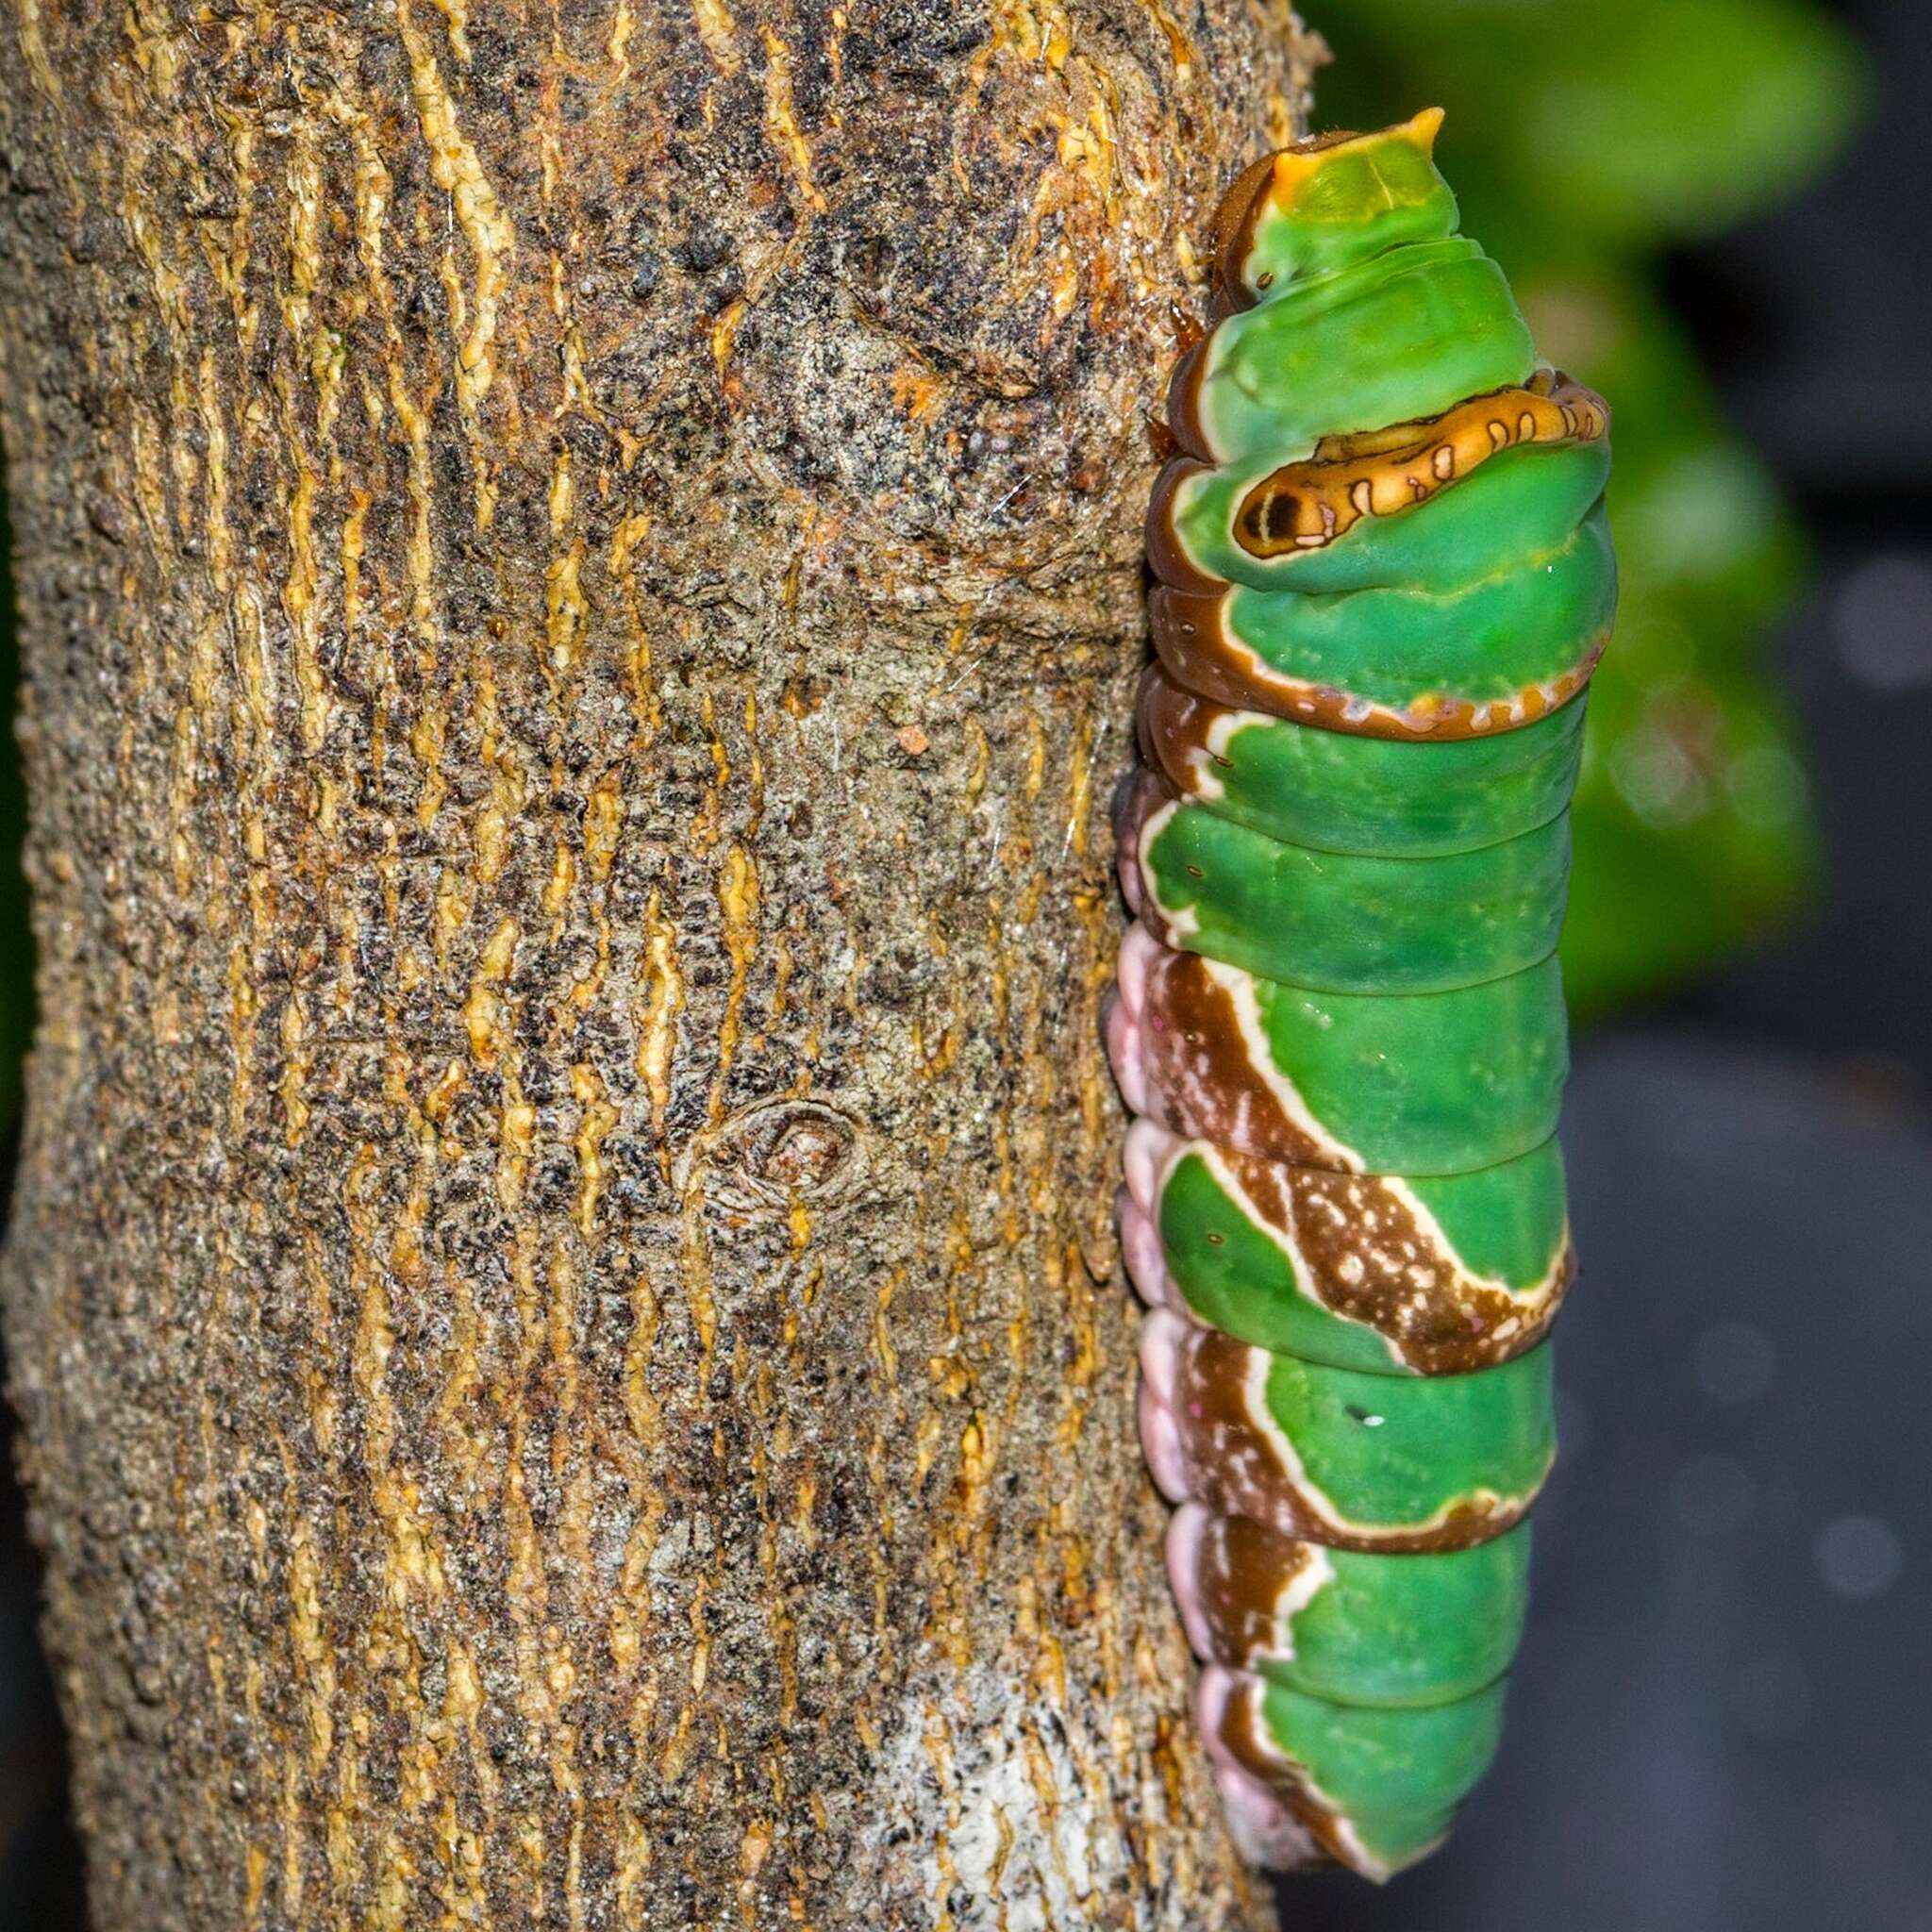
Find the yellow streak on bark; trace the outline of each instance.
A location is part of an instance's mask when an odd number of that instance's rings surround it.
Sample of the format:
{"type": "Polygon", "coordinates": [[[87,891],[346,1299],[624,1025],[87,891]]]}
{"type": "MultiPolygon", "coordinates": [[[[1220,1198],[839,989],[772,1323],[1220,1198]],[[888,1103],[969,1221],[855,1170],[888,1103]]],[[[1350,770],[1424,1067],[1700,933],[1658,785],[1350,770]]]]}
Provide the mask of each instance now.
{"type": "Polygon", "coordinates": [[[758,879],[755,864],[743,845],[732,845],[718,890],[724,920],[724,941],[731,964],[731,975],[718,1034],[718,1063],[711,1094],[709,1124],[715,1128],[723,1119],[725,1084],[738,1049],[749,969],[758,947],[758,879]]]}
{"type": "Polygon", "coordinates": [[[496,1068],[508,1041],[508,1014],[499,989],[508,977],[522,932],[515,919],[507,917],[500,922],[483,952],[462,1012],[474,1058],[485,1069],[496,1068]]]}
{"type": "Polygon", "coordinates": [[[42,10],[38,0],[16,0],[15,8],[18,34],[22,54],[30,78],[37,89],[51,101],[58,102],[61,97],[60,84],[48,58],[42,27],[42,10]]]}
{"type": "Polygon", "coordinates": [[[608,55],[614,70],[614,84],[621,87],[628,80],[631,71],[626,50],[636,27],[636,19],[627,0],[618,0],[607,46],[608,55]]]}
{"type": "Polygon", "coordinates": [[[796,182],[800,197],[813,210],[824,213],[826,203],[812,182],[810,147],[796,120],[789,47],[770,26],[760,29],[767,60],[765,83],[765,113],[767,132],[796,182]]]}
{"type": "Polygon", "coordinates": [[[693,10],[699,34],[707,52],[721,75],[727,78],[736,74],[741,62],[736,42],[736,24],[724,0],[693,0],[693,10]]]}
{"type": "Polygon", "coordinates": [[[602,1078],[591,1065],[580,1064],[572,1069],[572,1088],[582,1112],[575,1142],[580,1176],[577,1227],[587,1241],[594,1233],[597,1207],[607,1181],[601,1152],[605,1141],[620,1120],[618,1109],[609,1104],[602,1078]]]}
{"type": "Polygon", "coordinates": [[[286,1119],[284,1142],[291,1148],[299,1146],[310,1111],[305,1096],[305,1088],[312,1067],[312,1057],[308,1051],[304,1004],[300,993],[291,991],[284,1008],[279,1033],[286,1060],[280,1088],[286,1119]]]}
{"type": "Polygon", "coordinates": [[[487,528],[493,501],[485,485],[488,469],[478,413],[494,377],[493,346],[503,297],[508,288],[517,237],[473,145],[462,133],[429,42],[412,20],[408,0],[397,0],[397,24],[408,59],[412,88],[424,138],[430,150],[432,174],[438,185],[453,195],[456,216],[473,258],[472,315],[457,358],[458,397],[471,441],[478,492],[477,524],[487,528]]]}
{"type": "Polygon", "coordinates": [[[452,51],[459,62],[468,65],[472,57],[465,31],[468,21],[468,9],[463,0],[432,0],[444,17],[452,51]]]}
{"type": "Polygon", "coordinates": [[[590,609],[581,587],[580,575],[585,553],[584,543],[578,539],[567,552],[552,560],[546,572],[546,611],[545,641],[546,665],[559,676],[569,675],[576,660],[580,634],[590,609]]]}
{"type": "Polygon", "coordinates": [[[654,886],[648,899],[644,918],[646,980],[643,1023],[638,1050],[637,1069],[649,1092],[652,1121],[660,1169],[667,1180],[671,1173],[671,1153],[665,1130],[671,1093],[671,1071],[675,1049],[677,1018],[685,1004],[685,981],[676,958],[676,922],[664,914],[662,891],[654,886]]]}

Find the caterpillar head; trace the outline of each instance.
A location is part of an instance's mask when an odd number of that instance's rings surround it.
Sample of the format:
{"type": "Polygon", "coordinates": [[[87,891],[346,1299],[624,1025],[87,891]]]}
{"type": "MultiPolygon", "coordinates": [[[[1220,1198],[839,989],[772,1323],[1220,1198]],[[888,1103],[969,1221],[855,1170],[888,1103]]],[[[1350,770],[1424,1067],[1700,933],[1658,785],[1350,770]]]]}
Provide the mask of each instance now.
{"type": "Polygon", "coordinates": [[[1456,232],[1458,216],[1456,199],[1433,162],[1433,144],[1444,113],[1431,107],[1404,123],[1367,135],[1342,131],[1310,138],[1262,159],[1238,178],[1220,206],[1215,224],[1218,293],[1227,308],[1248,308],[1296,282],[1334,272],[1404,242],[1448,238],[1456,232]]]}

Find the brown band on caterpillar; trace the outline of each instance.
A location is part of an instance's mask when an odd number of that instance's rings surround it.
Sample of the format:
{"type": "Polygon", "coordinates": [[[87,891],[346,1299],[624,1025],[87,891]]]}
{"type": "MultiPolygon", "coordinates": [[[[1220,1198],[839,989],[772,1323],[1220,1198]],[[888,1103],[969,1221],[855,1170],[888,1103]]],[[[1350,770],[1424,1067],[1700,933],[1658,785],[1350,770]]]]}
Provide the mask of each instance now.
{"type": "Polygon", "coordinates": [[[1266,1789],[1294,1819],[1330,1859],[1354,1868],[1361,1865],[1358,1848],[1348,1842],[1334,1813],[1309,1790],[1298,1771],[1269,1740],[1258,1708],[1265,1690],[1261,1679],[1242,1674],[1233,1679],[1216,1715],[1211,1743],[1251,1778],[1266,1789]]]}
{"type": "Polygon", "coordinates": [[[1258,710],[1325,729],[1399,741],[1449,741],[1519,728],[1560,708],[1587,685],[1610,639],[1607,630],[1591,641],[1581,659],[1555,677],[1498,698],[1479,701],[1427,695],[1400,709],[1332,687],[1291,677],[1272,669],[1226,633],[1222,618],[1227,588],[1209,595],[1160,584],[1150,593],[1149,613],[1157,653],[1174,682],[1230,708],[1258,710]]]}
{"type": "Polygon", "coordinates": [[[1162,772],[1143,766],[1135,767],[1116,789],[1113,803],[1113,829],[1123,850],[1134,849],[1145,820],[1167,804],[1177,802],[1185,795],[1162,772]]]}
{"type": "MultiPolygon", "coordinates": [[[[1212,232],[1213,268],[1210,289],[1210,325],[1255,304],[1241,285],[1240,263],[1257,212],[1274,179],[1276,158],[1273,153],[1257,161],[1241,175],[1217,208],[1212,232]]],[[[1174,439],[1188,457],[1207,461],[1212,454],[1198,414],[1200,383],[1205,371],[1211,333],[1193,342],[1174,366],[1168,387],[1168,423],[1174,439]]]]}
{"type": "MultiPolygon", "coordinates": [[[[1213,465],[1193,453],[1170,459],[1158,473],[1151,494],[1145,525],[1145,547],[1150,569],[1159,582],[1186,591],[1212,595],[1227,590],[1226,580],[1204,572],[1191,560],[1174,526],[1173,510],[1176,491],[1191,476],[1212,473],[1213,465]]],[[[1184,446],[1188,441],[1175,425],[1172,407],[1169,424],[1184,446]]]]}
{"type": "Polygon", "coordinates": [[[1151,1114],[1172,1130],[1256,1156],[1333,1169],[1336,1163],[1330,1145],[1292,1120],[1257,1071],[1232,998],[1207,959],[1198,955],[1161,948],[1149,974],[1145,995],[1149,1023],[1141,1032],[1151,1114]]]}
{"type": "Polygon", "coordinates": [[[1241,285],[1241,265],[1251,249],[1256,217],[1275,175],[1276,155],[1272,152],[1252,164],[1236,178],[1218,204],[1213,219],[1210,242],[1213,264],[1212,293],[1218,313],[1232,313],[1254,306],[1254,299],[1241,285]]]}
{"type": "MultiPolygon", "coordinates": [[[[1158,664],[1150,663],[1144,670],[1136,691],[1135,717],[1137,749],[1142,763],[1164,770],[1179,790],[1194,790],[1188,777],[1195,755],[1208,755],[1211,736],[1217,720],[1229,714],[1229,708],[1215,705],[1174,684],[1158,664]]],[[[1225,767],[1228,761],[1218,758],[1216,761],[1225,767]]]]}
{"type": "Polygon", "coordinates": [[[1218,1515],[1244,1516],[1291,1537],[1335,1548],[1395,1553],[1457,1550],[1492,1540],[1523,1519],[1533,1498],[1486,1496],[1482,1502],[1452,1504],[1424,1528],[1378,1529],[1335,1521],[1306,1476],[1284,1461],[1282,1435],[1253,1407],[1254,1372],[1267,1353],[1215,1330],[1190,1324],[1177,1352],[1171,1413],[1186,1494],[1218,1515]]]}
{"type": "Polygon", "coordinates": [[[1416,506],[1507,450],[1534,444],[1551,446],[1600,441],[1608,429],[1608,411],[1599,396],[1557,372],[1541,369],[1524,385],[1472,397],[1441,415],[1359,434],[1323,438],[1307,459],[1285,465],[1250,488],[1235,512],[1234,538],[1246,553],[1263,559],[1327,545],[1366,517],[1387,516],[1416,506]]]}
{"type": "Polygon", "coordinates": [[[1455,1253],[1445,1249],[1420,1216],[1399,1181],[1272,1161],[1222,1147],[1217,1156],[1268,1225],[1294,1241],[1320,1301],[1339,1315],[1363,1324],[1387,1339],[1408,1369],[1427,1376],[1462,1374],[1511,1360],[1543,1340],[1575,1274],[1574,1250],[1566,1238],[1544,1281],[1519,1293],[1462,1278],[1455,1253]]]}
{"type": "MultiPolygon", "coordinates": [[[[1185,1539],[1192,1615],[1189,1636],[1202,1660],[1246,1671],[1260,1658],[1281,1655],[1293,1639],[1284,1629],[1283,1600],[1304,1592],[1324,1574],[1319,1548],[1246,1517],[1219,1515],[1192,1507],[1177,1517],[1174,1527],[1185,1539]]],[[[1170,1534],[1170,1563],[1175,1562],[1174,1533],[1170,1534]]]]}

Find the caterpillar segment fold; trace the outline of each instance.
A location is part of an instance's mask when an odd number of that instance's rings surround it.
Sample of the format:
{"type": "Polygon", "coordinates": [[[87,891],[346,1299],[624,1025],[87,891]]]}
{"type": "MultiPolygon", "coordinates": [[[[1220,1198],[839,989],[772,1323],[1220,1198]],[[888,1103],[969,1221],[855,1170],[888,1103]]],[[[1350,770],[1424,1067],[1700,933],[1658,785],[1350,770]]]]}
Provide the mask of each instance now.
{"type": "Polygon", "coordinates": [[[1434,165],[1437,109],[1378,133],[1325,135],[1267,158],[1237,180],[1215,219],[1216,324],[1175,370],[1169,416],[1180,451],[1157,483],[1147,522],[1156,654],[1136,703],[1141,768],[1116,805],[1121,879],[1132,912],[1106,1024],[1108,1054],[1131,1113],[1118,1215],[1127,1267],[1144,1302],[1140,1429],[1155,1482],[1174,1505],[1166,1564],[1200,1674],[1198,1727],[1234,1832],[1252,1857],[1287,1866],[1331,1858],[1381,1880],[1438,1845],[1497,1747],[1505,1686],[1526,1607],[1530,1508],[1555,1457],[1549,1331],[1575,1273],[1556,1128],[1569,1057],[1557,959],[1588,682],[1611,631],[1617,581],[1604,509],[1610,417],[1600,396],[1541,362],[1501,271],[1458,228],[1456,200],[1434,165]]]}

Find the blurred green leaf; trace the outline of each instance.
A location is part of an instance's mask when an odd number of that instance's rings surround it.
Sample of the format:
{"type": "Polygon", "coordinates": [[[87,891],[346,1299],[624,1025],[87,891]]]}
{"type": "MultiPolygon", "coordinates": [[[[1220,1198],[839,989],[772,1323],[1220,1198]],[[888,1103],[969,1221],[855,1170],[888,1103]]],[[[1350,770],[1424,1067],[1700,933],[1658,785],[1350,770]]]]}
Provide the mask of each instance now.
{"type": "Polygon", "coordinates": [[[1720,230],[1787,196],[1834,152],[1858,115],[1865,95],[1863,65],[1852,42],[1825,14],[1800,0],[1625,0],[1614,6],[1574,0],[1352,0],[1345,12],[1323,23],[1339,61],[1320,92],[1321,117],[1376,124],[1434,101],[1449,109],[1444,150],[1457,183],[1463,148],[1480,148],[1503,176],[1521,183],[1598,247],[1644,250],[1720,230]]]}
{"type": "Polygon", "coordinates": [[[1645,4],[1553,9],[1576,18],[1563,35],[1572,43],[1545,84],[1535,87],[1512,130],[1516,167],[1543,175],[1548,192],[1607,241],[1645,247],[1714,232],[1786,197],[1837,148],[1856,115],[1861,93],[1861,70],[1848,40],[1822,12],[1784,0],[1650,0],[1645,4]]]}
{"type": "Polygon", "coordinates": [[[1683,333],[1654,292],[1636,278],[1524,284],[1524,299],[1549,352],[1615,398],[1617,459],[1609,500],[1623,574],[1616,641],[1596,681],[1575,820],[1577,859],[1565,947],[1566,975],[1576,1009],[1584,1014],[1677,977],[1773,925],[1807,883],[1816,858],[1801,757],[1788,713],[1760,664],[1765,638],[1804,579],[1804,534],[1759,459],[1723,426],[1683,333]]]}
{"type": "Polygon", "coordinates": [[[1338,59],[1319,92],[1317,125],[1377,126],[1434,102],[1449,110],[1440,150],[1473,232],[1510,273],[1546,356],[1607,394],[1617,457],[1609,498],[1623,575],[1617,636],[1597,677],[1575,815],[1576,860],[1563,957],[1573,1006],[1585,1014],[1683,977],[1776,924],[1803,893],[1817,860],[1803,767],[1789,711],[1763,666],[1764,642],[1805,578],[1804,535],[1768,470],[1728,428],[1690,340],[1657,291],[1657,251],[1727,225],[1791,192],[1840,142],[1864,99],[1863,66],[1841,30],[1803,0],[1627,0],[1618,8],[1531,0],[1357,0],[1324,25],[1338,59]]]}

